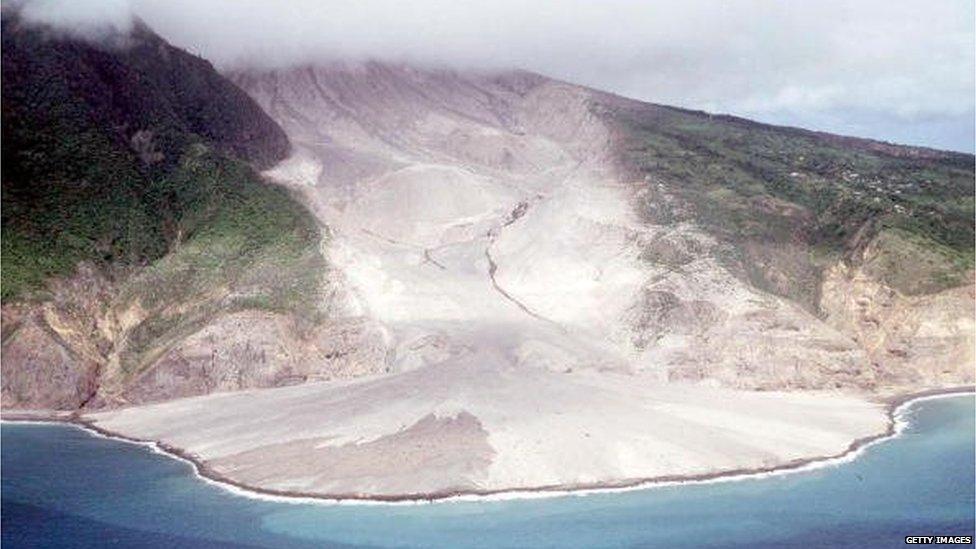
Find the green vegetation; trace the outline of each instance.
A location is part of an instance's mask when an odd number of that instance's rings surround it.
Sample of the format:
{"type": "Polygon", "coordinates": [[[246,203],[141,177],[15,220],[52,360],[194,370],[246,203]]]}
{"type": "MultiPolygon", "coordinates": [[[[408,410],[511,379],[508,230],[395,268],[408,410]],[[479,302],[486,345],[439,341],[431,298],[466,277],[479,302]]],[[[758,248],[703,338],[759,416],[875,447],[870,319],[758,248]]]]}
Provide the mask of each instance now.
{"type": "MultiPolygon", "coordinates": [[[[104,47],[20,24],[14,12],[5,12],[3,20],[2,77],[2,270],[0,276],[3,303],[49,299],[52,278],[73,276],[80,262],[90,263],[110,281],[113,295],[97,304],[122,324],[117,334],[84,334],[108,354],[117,352],[124,375],[136,375],[172,346],[221,315],[249,309],[284,313],[301,328],[320,321],[320,281],[326,265],[320,250],[320,232],[313,216],[282,188],[264,183],[253,169],[283,159],[289,147],[283,132],[245,93],[215,72],[209,63],[170,46],[139,24],[122,47],[104,47]]],[[[58,306],[92,298],[78,286],[58,306]]]]}
{"type": "MultiPolygon", "coordinates": [[[[187,241],[197,232],[219,230],[208,224],[226,220],[213,209],[222,201],[241,201],[239,194],[260,188],[253,173],[231,159],[236,157],[264,166],[285,156],[288,146],[284,133],[241,90],[215,72],[207,62],[174,48],[138,24],[131,36],[117,37],[126,47],[101,46],[21,23],[15,9],[5,10],[2,22],[2,257],[2,302],[29,297],[41,298],[48,279],[71,274],[80,260],[118,269],[143,267],[164,256],[178,241],[187,241]],[[198,185],[191,176],[204,175],[186,165],[191,150],[199,162],[201,145],[209,149],[216,183],[198,185]]],[[[260,200],[280,201],[262,190],[260,200]]]]}
{"type": "Polygon", "coordinates": [[[161,255],[165,250],[165,239],[161,233],[162,223],[154,220],[145,197],[145,188],[153,176],[141,173],[135,159],[119,150],[107,135],[82,123],[72,127],[72,121],[83,117],[69,112],[34,112],[24,115],[8,105],[4,98],[3,222],[2,227],[2,298],[4,302],[28,292],[42,289],[47,278],[70,273],[79,260],[138,262],[161,255]]]}
{"type": "Polygon", "coordinates": [[[319,250],[320,234],[313,217],[284,189],[264,183],[246,164],[220,155],[201,144],[192,146],[170,173],[145,181],[139,193],[112,193],[88,209],[80,199],[67,207],[51,208],[50,220],[40,217],[54,229],[63,224],[52,240],[4,226],[3,251],[3,287],[5,300],[31,290],[39,298],[48,276],[71,274],[77,261],[90,260],[109,268],[121,262],[133,268],[121,281],[114,305],[122,309],[137,305],[143,318],[129,335],[122,357],[123,369],[134,374],[170,345],[198,330],[216,315],[248,308],[292,313],[305,322],[317,322],[318,284],[326,265],[319,250]]]}
{"type": "MultiPolygon", "coordinates": [[[[3,301],[43,289],[48,277],[70,274],[79,260],[87,260],[108,266],[116,263],[146,267],[146,274],[183,272],[182,280],[161,274],[150,283],[154,289],[147,305],[200,291],[231,273],[240,273],[234,280],[243,282],[263,275],[252,267],[273,258],[284,264],[317,255],[318,231],[310,214],[282,189],[265,184],[246,164],[216,154],[200,144],[193,146],[173,172],[146,179],[131,178],[142,186],[127,186],[103,193],[65,192],[29,201],[23,209],[20,202],[4,196],[4,215],[24,222],[3,225],[3,301]]],[[[253,298],[271,308],[289,308],[297,302],[293,285],[289,282],[271,294],[253,298]]]]}
{"type": "Polygon", "coordinates": [[[171,252],[142,271],[131,286],[146,286],[143,302],[144,307],[154,307],[174,298],[194,298],[205,294],[219,283],[242,291],[247,288],[252,298],[263,303],[270,309],[290,309],[300,305],[302,291],[308,289],[302,276],[298,282],[288,279],[279,281],[269,280],[271,273],[263,271],[269,264],[275,266],[275,273],[296,263],[306,264],[311,258],[320,257],[318,250],[319,233],[312,216],[283,189],[263,183],[249,168],[239,162],[216,157],[201,147],[195,147],[184,159],[173,175],[164,179],[154,191],[154,198],[182,215],[174,216],[175,238],[171,245],[171,252]],[[268,287],[266,282],[282,282],[268,287]]]}
{"type": "Polygon", "coordinates": [[[730,262],[760,287],[798,299],[815,309],[820,268],[840,257],[852,257],[880,234],[875,250],[882,255],[871,264],[877,274],[905,293],[929,292],[963,283],[973,265],[974,227],[974,179],[973,156],[897,147],[791,129],[773,127],[737,119],[661,107],[611,110],[628,137],[624,162],[645,178],[651,191],[646,204],[648,215],[661,222],[694,221],[734,249],[730,262]],[[802,287],[788,288],[774,282],[771,272],[785,273],[802,287]],[[787,249],[807,249],[806,255],[778,253],[787,249]]]}
{"type": "Polygon", "coordinates": [[[196,148],[184,158],[179,169],[160,186],[159,193],[179,197],[178,209],[183,212],[175,230],[178,236],[169,253],[125,281],[120,290],[118,302],[120,309],[134,303],[144,310],[144,320],[132,330],[121,358],[123,369],[129,373],[138,372],[168,346],[195,332],[217,314],[252,309],[292,313],[298,320],[313,323],[318,321],[319,285],[325,266],[319,247],[319,231],[311,215],[282,189],[262,183],[249,169],[238,162],[218,158],[201,148],[196,148]]]}
{"type": "Polygon", "coordinates": [[[887,229],[880,232],[873,244],[874,252],[864,266],[867,272],[893,286],[914,295],[933,292],[943,288],[957,286],[967,282],[965,274],[974,267],[972,250],[966,253],[955,250],[916,233],[900,229],[887,229]]]}

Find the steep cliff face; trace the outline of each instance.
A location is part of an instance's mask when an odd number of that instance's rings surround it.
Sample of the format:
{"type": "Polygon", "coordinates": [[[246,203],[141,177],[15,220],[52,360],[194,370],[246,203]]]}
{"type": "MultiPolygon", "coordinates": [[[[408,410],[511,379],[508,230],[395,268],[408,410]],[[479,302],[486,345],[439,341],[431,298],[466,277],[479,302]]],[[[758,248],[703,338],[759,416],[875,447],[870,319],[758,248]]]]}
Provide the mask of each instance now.
{"type": "MultiPolygon", "coordinates": [[[[345,335],[347,321],[336,320],[323,287],[329,272],[321,252],[322,232],[309,213],[282,189],[264,183],[254,171],[283,159],[290,147],[284,133],[243,91],[214,71],[208,62],[174,48],[139,23],[131,33],[108,36],[96,43],[21,22],[15,10],[3,10],[3,153],[2,176],[3,208],[3,407],[75,409],[151,401],[220,390],[272,386],[344,375],[342,371],[367,368],[350,355],[370,349],[345,335]]],[[[369,360],[370,368],[382,368],[382,360],[369,360]]]]}
{"type": "Polygon", "coordinates": [[[974,332],[974,303],[976,299],[973,286],[956,287],[924,295],[906,295],[883,283],[860,267],[839,263],[825,274],[821,302],[826,322],[847,334],[863,349],[880,382],[886,385],[903,387],[951,385],[974,382],[974,332]]]}
{"type": "Polygon", "coordinates": [[[658,280],[644,305],[635,307],[637,332],[643,344],[649,336],[675,351],[660,358],[671,365],[671,376],[681,379],[720,379],[724,384],[768,388],[852,387],[880,391],[902,387],[947,385],[973,382],[973,156],[901,146],[785,128],[647,104],[601,94],[594,105],[615,130],[618,166],[642,189],[639,205],[648,224],[670,227],[670,234],[645,246],[644,259],[685,286],[705,261],[714,260],[726,274],[749,285],[752,304],[787,298],[795,307],[774,312],[766,305],[747,313],[759,323],[705,313],[698,290],[681,299],[657,291],[658,280]],[[707,244],[686,235],[697,231],[708,234],[707,244]]]}

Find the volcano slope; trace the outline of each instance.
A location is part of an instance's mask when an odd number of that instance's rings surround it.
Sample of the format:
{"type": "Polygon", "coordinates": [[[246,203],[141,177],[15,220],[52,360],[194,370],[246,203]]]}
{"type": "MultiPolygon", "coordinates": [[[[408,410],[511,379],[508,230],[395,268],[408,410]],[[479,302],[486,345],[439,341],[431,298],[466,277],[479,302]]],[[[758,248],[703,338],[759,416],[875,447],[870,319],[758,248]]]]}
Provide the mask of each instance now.
{"type": "Polygon", "coordinates": [[[382,370],[385,348],[369,346],[370,332],[356,321],[333,315],[325,285],[329,270],[322,253],[322,233],[314,216],[285,189],[268,182],[256,173],[288,157],[290,146],[282,129],[245,93],[204,60],[171,45],[142,23],[94,37],[78,36],[22,19],[18,6],[3,5],[2,15],[2,293],[2,357],[2,409],[86,411],[245,388],[282,386],[382,370]]]}
{"type": "Polygon", "coordinates": [[[972,381],[972,157],[771,127],[640,103],[526,73],[477,74],[365,62],[229,75],[286,131],[293,154],[264,175],[297,191],[328,230],[329,292],[339,314],[368,328],[370,345],[386,349],[382,373],[349,380],[199,397],[87,415],[100,428],[175,446],[203,462],[212,474],[265,490],[335,496],[393,497],[593,485],[771,467],[846,451],[855,440],[884,432],[888,422],[877,395],[966,383],[972,381]]]}

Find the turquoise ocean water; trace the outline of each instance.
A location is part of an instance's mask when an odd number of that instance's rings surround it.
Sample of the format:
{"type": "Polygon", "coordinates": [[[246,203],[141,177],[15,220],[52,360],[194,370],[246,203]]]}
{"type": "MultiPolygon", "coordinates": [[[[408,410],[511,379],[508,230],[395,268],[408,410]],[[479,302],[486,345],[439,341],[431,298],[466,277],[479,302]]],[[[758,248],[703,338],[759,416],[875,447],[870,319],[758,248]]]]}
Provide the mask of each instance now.
{"type": "Polygon", "coordinates": [[[636,491],[524,500],[456,502],[416,505],[332,505],[281,503],[241,497],[195,478],[190,465],[155,453],[145,447],[99,438],[71,426],[3,423],[2,434],[2,547],[25,547],[685,547],[903,547],[905,535],[974,535],[974,396],[968,395],[914,403],[909,410],[910,425],[903,436],[873,446],[853,462],[805,472],[731,482],[655,487],[636,491]]]}

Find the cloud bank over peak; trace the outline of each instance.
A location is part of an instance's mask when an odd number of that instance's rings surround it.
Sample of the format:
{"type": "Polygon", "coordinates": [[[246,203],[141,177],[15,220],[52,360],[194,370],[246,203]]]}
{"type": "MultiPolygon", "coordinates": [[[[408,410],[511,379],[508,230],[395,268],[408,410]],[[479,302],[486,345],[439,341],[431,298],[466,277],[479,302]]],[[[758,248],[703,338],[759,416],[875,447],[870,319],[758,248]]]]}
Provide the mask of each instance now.
{"type": "Polygon", "coordinates": [[[83,1],[57,0],[21,0],[13,2],[5,3],[19,7],[20,14],[24,22],[47,26],[59,31],[68,33],[81,38],[97,40],[110,35],[129,32],[133,28],[134,16],[131,3],[127,0],[105,0],[83,1]]]}
{"type": "Polygon", "coordinates": [[[207,58],[221,68],[280,67],[347,59],[374,59],[477,68],[521,68],[645,100],[900,142],[971,151],[974,147],[973,129],[976,51],[974,3],[955,0],[879,0],[799,2],[768,0],[713,1],[709,0],[607,0],[600,2],[577,0],[495,0],[487,3],[468,0],[365,0],[357,3],[322,0],[102,0],[98,1],[34,0],[46,18],[87,22],[100,16],[116,25],[133,13],[175,44],[207,58]],[[70,7],[51,13],[55,4],[70,7]]]}

